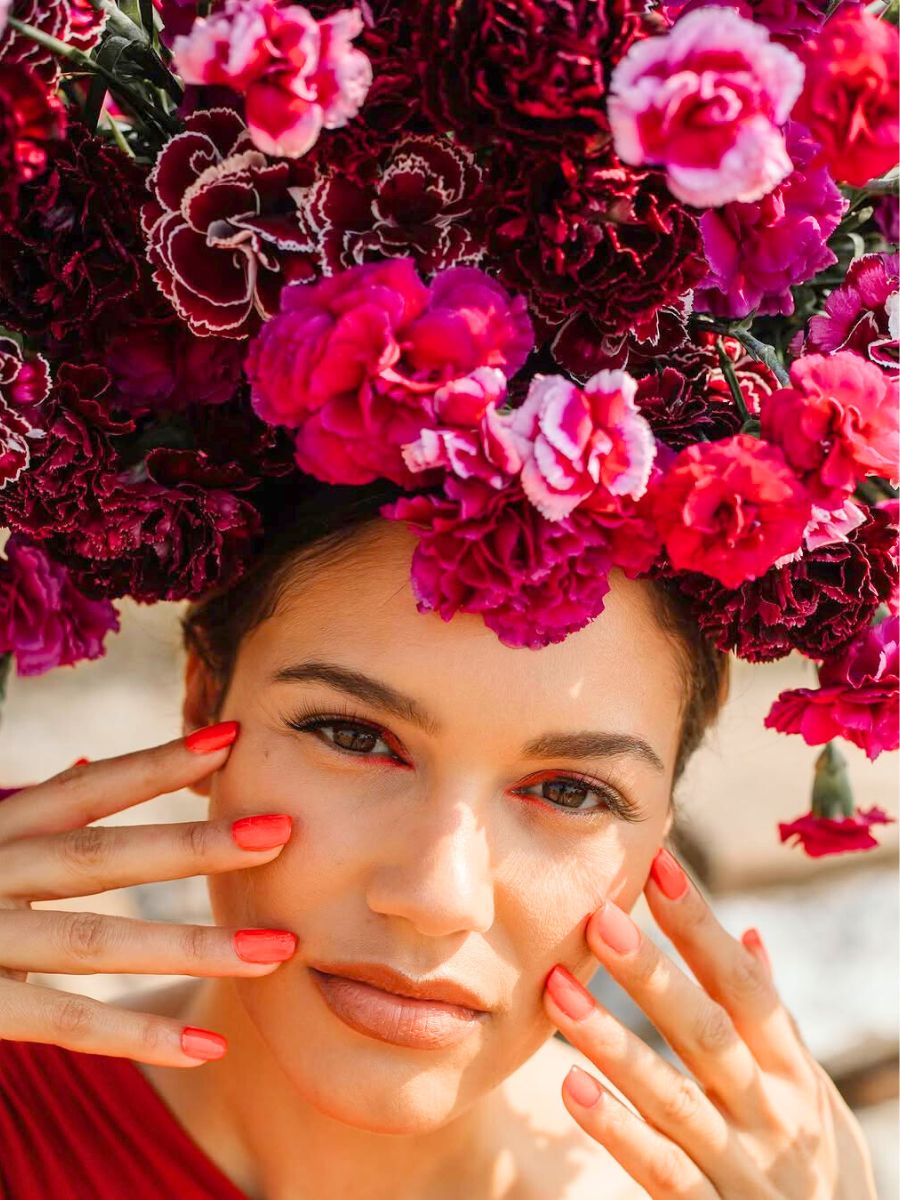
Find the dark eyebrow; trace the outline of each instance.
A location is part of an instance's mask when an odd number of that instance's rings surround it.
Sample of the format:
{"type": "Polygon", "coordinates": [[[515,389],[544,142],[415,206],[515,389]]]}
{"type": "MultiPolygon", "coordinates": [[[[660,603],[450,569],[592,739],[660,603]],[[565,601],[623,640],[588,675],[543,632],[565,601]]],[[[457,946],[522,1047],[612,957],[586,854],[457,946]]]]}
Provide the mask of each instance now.
{"type": "MultiPolygon", "coordinates": [[[[272,682],[319,682],[387,711],[433,736],[439,732],[439,723],[415,700],[383,682],[357,671],[330,662],[313,660],[280,668],[272,675],[272,682]]],[[[626,734],[585,731],[577,733],[548,733],[530,741],[522,749],[523,756],[529,758],[560,757],[581,758],[631,756],[642,760],[660,772],[666,771],[663,762],[649,744],[641,738],[626,734]]]]}

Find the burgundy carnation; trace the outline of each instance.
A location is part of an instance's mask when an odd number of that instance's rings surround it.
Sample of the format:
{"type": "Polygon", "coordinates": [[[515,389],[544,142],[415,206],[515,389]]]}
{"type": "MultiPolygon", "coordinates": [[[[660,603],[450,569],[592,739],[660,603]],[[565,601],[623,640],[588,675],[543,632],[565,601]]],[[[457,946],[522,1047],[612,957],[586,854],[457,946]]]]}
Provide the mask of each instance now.
{"type": "Polygon", "coordinates": [[[90,135],[83,125],[72,122],[66,138],[49,144],[47,172],[22,189],[22,216],[13,229],[0,232],[0,323],[33,336],[48,333],[59,340],[96,336],[96,326],[139,289],[144,251],[138,216],[144,193],[144,172],[134,161],[104,139],[90,135]]]}
{"type": "MultiPolygon", "coordinates": [[[[22,64],[42,80],[49,90],[55,88],[59,80],[61,59],[50,50],[8,26],[0,35],[0,60],[8,65],[22,64]]],[[[70,0],[13,0],[10,15],[49,36],[64,40],[69,29],[70,19],[70,0]]]]}
{"type": "Polygon", "coordinates": [[[0,62],[0,227],[15,222],[19,213],[19,197],[21,186],[42,173],[47,165],[47,145],[62,135],[65,124],[65,110],[57,97],[48,93],[46,87],[24,66],[0,62]]]}
{"type": "Polygon", "coordinates": [[[119,620],[115,609],[109,601],[90,599],[76,587],[66,567],[52,559],[41,546],[13,533],[5,544],[6,561],[0,560],[0,654],[12,652],[19,676],[34,676],[62,665],[70,665],[85,659],[96,659],[104,653],[103,641],[107,633],[119,630],[119,620]]]}
{"type": "Polygon", "coordinates": [[[414,49],[420,61],[425,110],[438,127],[450,127],[464,143],[472,145],[544,146],[555,155],[563,144],[576,151],[604,146],[609,130],[605,108],[608,64],[618,61],[634,41],[650,33],[650,18],[644,15],[646,6],[638,0],[455,0],[426,0],[419,7],[414,49]]]}
{"type": "Polygon", "coordinates": [[[868,519],[843,541],[805,550],[801,557],[731,591],[706,576],[690,572],[677,575],[680,590],[689,600],[697,623],[718,648],[755,663],[780,659],[795,649],[817,661],[843,647],[869,625],[879,605],[886,602],[897,587],[896,525],[885,511],[875,509],[868,512],[868,519]]]}
{"type": "Polygon", "coordinates": [[[49,391],[49,368],[45,359],[37,355],[24,360],[18,344],[9,338],[0,337],[0,489],[17,478],[29,464],[31,444],[43,436],[40,408],[49,391]]]}
{"type": "Polygon", "coordinates": [[[235,112],[222,108],[194,113],[185,121],[185,129],[166,144],[148,181],[154,196],[144,207],[142,217],[156,284],[196,334],[244,337],[277,311],[279,293],[286,282],[313,276],[316,246],[305,240],[289,190],[294,179],[292,163],[272,160],[253,147],[248,130],[235,112]]]}
{"type": "MultiPolygon", "coordinates": [[[[497,172],[495,196],[484,214],[489,252],[501,279],[512,289],[525,291],[537,315],[550,327],[574,318],[582,322],[581,338],[585,340],[588,326],[597,349],[598,363],[573,362],[570,369],[580,375],[608,364],[610,350],[628,333],[643,341],[655,342],[660,332],[659,313],[665,306],[672,306],[707,273],[697,219],[669,193],[661,171],[626,167],[610,151],[603,159],[579,164],[569,157],[506,157],[497,172]]],[[[554,344],[554,353],[563,366],[569,366],[563,336],[554,344]]]]}

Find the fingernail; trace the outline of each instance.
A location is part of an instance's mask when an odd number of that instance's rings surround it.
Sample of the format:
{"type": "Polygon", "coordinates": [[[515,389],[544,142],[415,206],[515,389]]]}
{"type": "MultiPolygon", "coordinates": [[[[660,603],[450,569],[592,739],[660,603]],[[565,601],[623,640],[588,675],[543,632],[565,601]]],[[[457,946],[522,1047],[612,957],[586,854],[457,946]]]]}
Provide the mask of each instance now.
{"type": "Polygon", "coordinates": [[[744,946],[758,957],[764,963],[770,974],[772,971],[771,961],[760,935],[755,926],[747,929],[741,937],[741,940],[744,946]]]}
{"type": "Polygon", "coordinates": [[[205,1060],[211,1060],[220,1058],[227,1052],[227,1040],[222,1036],[210,1031],[194,1027],[185,1027],[182,1032],[181,1039],[182,1050],[187,1055],[194,1058],[205,1060]]]}
{"type": "Polygon", "coordinates": [[[236,954],[245,961],[256,963],[269,963],[285,961],[295,953],[298,939],[295,934],[287,931],[264,929],[244,929],[236,932],[233,939],[236,954]]]}
{"type": "Polygon", "coordinates": [[[86,757],[80,757],[74,761],[73,766],[78,766],[88,764],[90,761],[90,759],[86,757]]]}
{"type": "Polygon", "coordinates": [[[636,950],[640,943],[641,935],[637,927],[628,915],[611,901],[604,901],[592,918],[593,929],[608,946],[618,953],[626,954],[636,950]]]}
{"type": "Polygon", "coordinates": [[[292,827],[292,817],[284,814],[267,814],[239,819],[232,824],[232,836],[239,847],[249,850],[267,850],[284,844],[290,838],[292,827]]]}
{"type": "Polygon", "coordinates": [[[187,749],[198,754],[210,753],[233,743],[238,735],[239,725],[238,721],[226,721],[195,730],[184,738],[184,744],[187,749]]]}
{"type": "Polygon", "coordinates": [[[686,893],[689,887],[689,881],[681,866],[671,853],[666,848],[660,848],[652,861],[650,873],[655,882],[666,897],[671,900],[677,900],[686,893]]]}
{"type": "Polygon", "coordinates": [[[548,975],[545,986],[554,1002],[567,1016],[574,1020],[583,1020],[596,1007],[594,999],[584,986],[564,967],[557,964],[548,975]]]}
{"type": "Polygon", "coordinates": [[[599,1099],[602,1093],[601,1088],[591,1076],[576,1066],[572,1066],[564,1081],[565,1088],[570,1097],[579,1105],[586,1108],[593,1107],[599,1099]]]}

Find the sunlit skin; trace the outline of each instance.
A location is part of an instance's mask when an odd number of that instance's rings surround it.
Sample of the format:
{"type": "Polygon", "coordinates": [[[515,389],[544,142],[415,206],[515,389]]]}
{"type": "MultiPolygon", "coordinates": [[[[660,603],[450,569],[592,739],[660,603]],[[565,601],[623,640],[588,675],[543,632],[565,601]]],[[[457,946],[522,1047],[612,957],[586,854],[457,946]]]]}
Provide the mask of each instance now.
{"type": "MultiPolygon", "coordinates": [[[[555,1032],[542,1001],[546,976],[557,962],[587,983],[599,965],[584,939],[587,921],[604,896],[629,910],[640,894],[671,819],[670,796],[684,688],[677,649],[655,620],[648,584],[614,573],[603,616],[559,643],[536,651],[506,647],[477,615],[458,614],[450,623],[416,610],[409,579],[415,536],[398,523],[377,521],[333,561],[296,574],[274,613],[244,639],[220,711],[209,713],[209,682],[195,660],[188,664],[186,730],[214,718],[240,721],[240,738],[209,786],[211,819],[279,811],[293,816],[292,839],[276,860],[262,867],[207,877],[215,923],[233,928],[262,927],[294,931],[300,939],[295,957],[264,978],[192,980],[179,1016],[229,1038],[228,1055],[195,1071],[174,1071],[140,1065],[208,1153],[251,1195],[277,1200],[309,1194],[320,1200],[395,1198],[400,1177],[404,1196],[485,1198],[532,1195],[524,1179],[517,1190],[498,1190],[498,1160],[511,1135],[505,1098],[517,1072],[555,1032]],[[491,1007],[490,1017],[460,1045],[435,1051],[397,1047],[349,1029],[324,1005],[307,972],[306,962],[350,959],[384,962],[416,978],[445,974],[473,988],[491,1007]],[[434,724],[430,730],[318,681],[274,681],[277,672],[315,659],[375,678],[414,700],[434,724]],[[602,757],[522,756],[523,745],[543,735],[590,731],[639,738],[651,752],[608,753],[602,757]],[[289,722],[305,711],[379,726],[363,753],[334,748],[335,728],[299,733],[289,722]],[[578,777],[592,776],[637,812],[628,821],[578,777]]],[[[546,1102],[558,1105],[562,1072],[546,1102]]],[[[610,1180],[623,1175],[610,1158],[610,1180]]]]}

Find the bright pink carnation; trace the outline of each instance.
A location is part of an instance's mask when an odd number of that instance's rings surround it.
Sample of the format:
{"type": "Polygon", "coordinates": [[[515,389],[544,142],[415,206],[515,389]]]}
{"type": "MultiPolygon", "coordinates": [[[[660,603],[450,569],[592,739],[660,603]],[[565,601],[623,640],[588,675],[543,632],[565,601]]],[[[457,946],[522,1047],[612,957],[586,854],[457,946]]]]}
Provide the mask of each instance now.
{"type": "Polygon", "coordinates": [[[759,314],[793,314],[794,308],[793,286],[805,282],[838,260],[826,243],[839,224],[847,203],[823,167],[809,167],[817,148],[802,127],[791,121],[786,128],[786,145],[795,168],[784,181],[759,200],[750,203],[734,202],[704,213],[699,221],[711,273],[694,292],[695,309],[722,317],[743,318],[755,310],[759,314]]]}
{"type": "Polygon", "coordinates": [[[889,616],[873,627],[867,629],[838,654],[824,661],[819,671],[819,687],[793,689],[781,692],[765,719],[765,726],[786,733],[800,734],[808,745],[822,745],[837,737],[845,738],[865,751],[868,758],[873,761],[884,751],[895,751],[900,744],[900,618],[889,616]]]}
{"type": "Polygon", "coordinates": [[[829,354],[844,350],[852,350],[891,374],[896,374],[900,368],[900,335],[898,307],[900,300],[900,256],[896,252],[863,255],[852,262],[843,283],[832,291],[825,302],[824,312],[810,319],[805,351],[829,354]]]}
{"type": "Polygon", "coordinates": [[[816,504],[824,508],[839,508],[860,480],[872,472],[890,478],[896,477],[900,413],[882,372],[849,350],[829,356],[811,354],[795,361],[790,368],[791,385],[762,398],[761,429],[763,438],[781,447],[786,458],[802,480],[816,504]]]}
{"type": "Polygon", "coordinates": [[[795,53],[771,41],[767,30],[727,8],[711,7],[687,13],[666,35],[635,42],[612,72],[609,116],[618,155],[627,163],[665,165],[670,191],[683,202],[699,207],[716,207],[733,201],[752,202],[767,194],[790,173],[792,166],[781,130],[802,88],[804,71],[795,53]]]}
{"type": "Polygon", "coordinates": [[[654,515],[672,566],[677,570],[701,572],[731,589],[764,575],[779,558],[798,549],[811,515],[810,499],[777,448],[748,435],[740,434],[717,442],[693,444],[684,448],[653,493],[654,515]]]}
{"type": "Polygon", "coordinates": [[[872,825],[894,823],[894,819],[881,809],[874,806],[867,810],[857,809],[853,816],[839,819],[817,816],[810,811],[791,823],[780,823],[778,827],[781,842],[786,842],[792,837],[796,838],[795,845],[799,844],[808,856],[819,857],[831,854],[866,850],[878,847],[878,843],[869,830],[872,825]]]}
{"type": "Polygon", "coordinates": [[[441,423],[434,412],[435,394],[447,385],[471,375],[480,368],[497,368],[508,378],[522,365],[533,343],[524,300],[511,298],[500,285],[475,268],[452,268],[437,275],[429,287],[422,282],[411,259],[402,258],[361,265],[311,285],[298,285],[283,290],[281,313],[266,324],[252,345],[246,367],[251,383],[253,408],[263,421],[296,429],[296,460],[302,470],[330,483],[364,483],[383,476],[403,486],[421,486],[423,482],[405,464],[401,447],[417,440],[423,428],[441,423]]]}
{"type": "Polygon", "coordinates": [[[364,28],[359,11],[347,9],[317,22],[304,6],[285,0],[227,0],[223,10],[205,18],[198,18],[188,35],[177,37],[173,44],[173,60],[185,83],[204,85],[225,85],[244,95],[247,120],[253,143],[266,154],[296,158],[310,151],[323,129],[341,128],[359,111],[372,80],[371,64],[365,54],[350,43],[364,28]]]}

